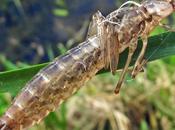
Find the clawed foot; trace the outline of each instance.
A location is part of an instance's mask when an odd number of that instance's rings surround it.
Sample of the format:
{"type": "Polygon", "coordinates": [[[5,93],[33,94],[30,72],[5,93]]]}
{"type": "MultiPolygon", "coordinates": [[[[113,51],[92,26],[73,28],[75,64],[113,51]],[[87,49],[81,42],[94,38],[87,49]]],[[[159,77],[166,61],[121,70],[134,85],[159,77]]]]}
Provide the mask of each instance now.
{"type": "Polygon", "coordinates": [[[135,78],[138,73],[140,72],[144,72],[144,68],[143,67],[147,62],[148,61],[144,59],[141,63],[141,64],[136,65],[133,70],[131,74],[131,77],[134,78],[135,78]]]}
{"type": "Polygon", "coordinates": [[[118,82],[116,87],[114,91],[114,92],[116,95],[119,94],[122,83],[123,82],[118,82]]]}

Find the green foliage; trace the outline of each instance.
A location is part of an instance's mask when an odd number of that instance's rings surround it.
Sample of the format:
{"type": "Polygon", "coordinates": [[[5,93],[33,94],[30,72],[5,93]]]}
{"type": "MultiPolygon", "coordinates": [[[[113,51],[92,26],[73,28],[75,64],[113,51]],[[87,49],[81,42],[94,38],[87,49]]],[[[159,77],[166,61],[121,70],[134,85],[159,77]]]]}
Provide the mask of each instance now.
{"type": "Polygon", "coordinates": [[[59,43],[58,46],[58,51],[62,54],[66,53],[67,49],[67,47],[65,47],[63,43],[59,43]]]}
{"type": "Polygon", "coordinates": [[[63,7],[67,7],[66,6],[65,0],[56,0],[56,5],[63,7]]]}
{"type": "Polygon", "coordinates": [[[50,113],[48,117],[46,118],[44,122],[45,122],[46,126],[50,129],[55,130],[58,128],[60,128],[62,130],[66,130],[67,124],[66,114],[67,110],[66,105],[64,102],[63,105],[62,103],[60,107],[59,111],[60,110],[59,114],[53,113],[55,112],[50,113]]]}
{"type": "Polygon", "coordinates": [[[15,64],[8,60],[6,58],[4,55],[0,54],[0,63],[4,66],[6,70],[11,70],[18,69],[18,68],[15,64]]]}
{"type": "Polygon", "coordinates": [[[0,3],[0,8],[3,10],[7,9],[7,7],[8,1],[6,0],[1,0],[0,3]]]}
{"type": "Polygon", "coordinates": [[[10,2],[13,2],[16,7],[21,14],[24,15],[24,11],[22,5],[21,0],[1,0],[0,3],[0,9],[5,10],[7,10],[10,2]]]}
{"type": "Polygon", "coordinates": [[[55,14],[53,15],[65,17],[66,16],[69,14],[67,10],[65,9],[54,9],[53,13],[55,14]]]}
{"type": "Polygon", "coordinates": [[[56,4],[58,7],[53,10],[53,14],[56,16],[63,17],[65,17],[69,15],[68,9],[66,8],[66,4],[64,0],[56,0],[56,4]]]}
{"type": "Polygon", "coordinates": [[[145,120],[143,120],[141,121],[140,130],[149,130],[147,123],[145,120]]]}
{"type": "Polygon", "coordinates": [[[9,102],[4,94],[0,94],[0,107],[1,105],[0,110],[0,115],[3,114],[6,109],[6,108],[9,104],[9,102]]]}
{"type": "MultiPolygon", "coordinates": [[[[166,127],[162,130],[175,130],[175,117],[174,115],[175,111],[175,107],[173,103],[174,99],[174,93],[173,89],[175,81],[173,77],[175,72],[174,68],[175,64],[175,46],[175,33],[158,34],[166,31],[158,26],[153,33],[150,34],[155,37],[149,38],[149,43],[145,57],[150,61],[162,58],[165,58],[148,65],[146,74],[144,72],[145,77],[140,74],[137,79],[125,84],[127,88],[123,87],[122,89],[127,89],[122,92],[120,96],[112,95],[116,97],[122,97],[118,100],[113,100],[108,107],[116,103],[120,103],[125,102],[122,108],[122,112],[124,111],[131,116],[130,120],[135,129],[137,126],[139,130],[152,130],[157,128],[151,127],[151,123],[154,124],[156,120],[158,123],[157,125],[163,124],[165,126],[169,126],[171,127],[166,127]],[[149,119],[154,118],[153,123],[146,117],[145,113],[150,115],[154,117],[149,117],[149,119]],[[137,103],[134,107],[130,106],[127,106],[127,104],[131,104],[135,101],[137,103]],[[143,108],[147,109],[143,113],[139,113],[143,108]],[[134,109],[138,118],[134,118],[134,109]],[[137,121],[140,120],[139,125],[132,122],[137,121]],[[139,79],[144,80],[144,83],[140,83],[139,79]],[[132,111],[131,115],[126,111],[132,111]],[[128,94],[132,93],[133,97],[128,94]],[[165,82],[168,82],[166,87],[165,82]],[[139,103],[140,99],[143,102],[139,103]],[[153,110],[151,109],[153,106],[153,110]],[[155,35],[160,34],[157,36],[155,35]],[[168,75],[164,74],[167,73],[168,75]],[[165,77],[162,79],[160,78],[165,77]]],[[[30,79],[41,69],[50,63],[47,63],[30,66],[22,62],[14,63],[10,61],[2,55],[0,55],[0,62],[3,66],[8,71],[0,73],[0,115],[4,113],[11,101],[11,95],[15,96],[30,79]]],[[[71,104],[71,105],[67,102],[60,105],[59,109],[56,113],[52,113],[45,119],[43,124],[39,124],[45,126],[41,130],[47,129],[48,130],[65,130],[71,125],[73,121],[78,120],[78,124],[76,129],[70,127],[74,130],[77,130],[82,125],[80,120],[81,110],[87,112],[89,110],[91,114],[95,107],[92,107],[93,101],[92,99],[92,103],[88,109],[83,109],[79,107],[78,112],[78,117],[74,120],[67,116],[78,104],[71,104]]],[[[97,80],[94,84],[88,85],[88,91],[83,92],[80,90],[78,94],[73,97],[78,97],[77,99],[80,103],[84,97],[89,93],[92,98],[95,102],[96,97],[96,93],[99,93],[102,95],[100,98],[102,99],[109,94],[111,100],[112,94],[107,88],[111,88],[116,82],[119,75],[113,76],[104,70],[98,73],[105,73],[95,77],[103,77],[103,80],[97,80]],[[99,92],[99,88],[97,84],[101,84],[101,88],[99,92]],[[104,96],[102,90],[107,94],[104,96]]],[[[69,11],[67,8],[65,0],[55,0],[55,4],[56,8],[52,11],[54,15],[60,17],[66,17],[69,15],[69,11]]],[[[20,13],[23,14],[22,0],[12,0],[20,13]]],[[[53,59],[54,55],[52,48],[48,44],[46,52],[48,56],[50,61],[53,59]]],[[[0,0],[0,8],[4,10],[8,9],[8,4],[9,0],[0,0]]],[[[127,50],[121,56],[120,61],[119,68],[122,68],[125,63],[125,60],[127,56],[127,50]]],[[[58,47],[61,54],[65,53],[69,47],[59,43],[58,47]]],[[[97,111],[94,115],[90,115],[90,120],[86,120],[86,125],[89,126],[92,119],[96,117],[101,112],[97,111]]],[[[141,44],[139,44],[138,49],[132,60],[132,66],[135,61],[138,54],[141,48],[141,44]]],[[[88,105],[87,101],[83,101],[83,106],[88,105]]],[[[84,120],[89,115],[83,114],[84,120]]],[[[37,130],[40,128],[37,125],[37,130]]],[[[116,110],[120,111],[118,107],[116,110]]],[[[105,115],[105,112],[101,115],[105,115]]],[[[103,106],[102,102],[100,105],[103,106]]],[[[110,114],[106,114],[107,116],[110,114]]]]}
{"type": "Polygon", "coordinates": [[[3,92],[10,92],[12,94],[16,94],[22,87],[23,85],[24,87],[25,83],[42,68],[48,64],[49,63],[45,63],[45,64],[36,65],[21,69],[9,71],[3,72],[0,73],[0,90],[1,94],[3,92]]]}
{"type": "Polygon", "coordinates": [[[52,49],[51,44],[49,44],[48,46],[47,44],[47,49],[46,49],[49,60],[50,61],[52,61],[54,58],[54,53],[52,49]]]}

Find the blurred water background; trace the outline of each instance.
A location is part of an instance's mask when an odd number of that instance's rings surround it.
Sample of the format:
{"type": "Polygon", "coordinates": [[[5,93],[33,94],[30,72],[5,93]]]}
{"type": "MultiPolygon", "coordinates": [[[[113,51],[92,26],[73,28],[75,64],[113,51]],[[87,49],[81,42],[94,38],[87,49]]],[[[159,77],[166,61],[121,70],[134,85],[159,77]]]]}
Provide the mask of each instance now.
{"type": "MultiPolygon", "coordinates": [[[[45,62],[51,60],[52,57],[49,57],[50,51],[52,51],[54,57],[62,53],[58,49],[61,42],[65,47],[67,43],[71,48],[75,44],[83,41],[85,37],[88,25],[91,15],[97,11],[97,10],[101,10],[104,14],[107,14],[116,8],[116,0],[95,0],[97,1],[89,0],[52,0],[54,1],[44,0],[41,1],[33,0],[28,1],[24,0],[2,0],[0,3],[0,40],[1,38],[0,47],[0,51],[6,58],[14,63],[19,61],[24,62],[28,64],[33,64],[45,62]]],[[[2,64],[0,68],[2,71],[2,64]]]]}

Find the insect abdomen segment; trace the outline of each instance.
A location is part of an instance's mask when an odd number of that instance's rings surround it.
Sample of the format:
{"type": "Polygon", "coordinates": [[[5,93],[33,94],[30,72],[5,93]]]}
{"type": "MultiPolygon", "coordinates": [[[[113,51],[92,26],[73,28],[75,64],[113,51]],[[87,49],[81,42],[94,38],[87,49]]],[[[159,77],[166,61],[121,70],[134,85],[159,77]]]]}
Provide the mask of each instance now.
{"type": "Polygon", "coordinates": [[[86,81],[93,76],[101,69],[104,67],[99,43],[98,38],[94,38],[90,39],[71,50],[66,54],[56,59],[48,66],[40,71],[32,80],[28,82],[26,86],[18,96],[17,96],[12,105],[7,111],[4,116],[0,120],[0,121],[4,123],[0,124],[2,130],[4,126],[4,130],[8,127],[8,130],[17,130],[27,128],[37,123],[42,119],[50,113],[48,112],[54,111],[55,109],[61,102],[69,97],[81,87],[84,83],[86,81]]]}

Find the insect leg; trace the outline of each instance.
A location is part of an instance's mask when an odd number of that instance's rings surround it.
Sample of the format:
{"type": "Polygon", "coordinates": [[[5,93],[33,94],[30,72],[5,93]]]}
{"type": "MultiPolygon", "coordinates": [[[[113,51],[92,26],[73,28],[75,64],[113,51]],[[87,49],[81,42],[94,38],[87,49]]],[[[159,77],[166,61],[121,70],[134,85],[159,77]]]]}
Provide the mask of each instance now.
{"type": "Polygon", "coordinates": [[[138,64],[137,69],[134,70],[131,75],[132,79],[133,77],[134,79],[139,72],[144,72],[144,68],[143,67],[147,62],[147,60],[145,59],[141,59],[143,60],[139,63],[141,64],[138,64]]]}
{"type": "Polygon", "coordinates": [[[136,49],[137,45],[137,37],[133,39],[135,41],[131,41],[131,42],[129,46],[129,51],[127,60],[121,75],[117,84],[116,88],[114,92],[117,94],[119,93],[121,86],[124,80],[124,78],[126,74],[130,63],[133,55],[136,49]]]}
{"type": "Polygon", "coordinates": [[[148,39],[146,36],[141,38],[143,39],[142,40],[143,44],[142,49],[136,61],[133,69],[131,74],[132,78],[136,78],[135,77],[139,72],[143,70],[143,66],[146,64],[146,60],[143,60],[144,55],[147,47],[148,39]]]}
{"type": "Polygon", "coordinates": [[[142,5],[134,1],[128,1],[126,2],[119,7],[119,9],[129,4],[132,4],[139,7],[142,5]]]}
{"type": "Polygon", "coordinates": [[[171,27],[168,25],[161,23],[159,23],[159,26],[169,31],[175,32],[175,28],[171,27]]]}

